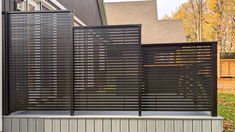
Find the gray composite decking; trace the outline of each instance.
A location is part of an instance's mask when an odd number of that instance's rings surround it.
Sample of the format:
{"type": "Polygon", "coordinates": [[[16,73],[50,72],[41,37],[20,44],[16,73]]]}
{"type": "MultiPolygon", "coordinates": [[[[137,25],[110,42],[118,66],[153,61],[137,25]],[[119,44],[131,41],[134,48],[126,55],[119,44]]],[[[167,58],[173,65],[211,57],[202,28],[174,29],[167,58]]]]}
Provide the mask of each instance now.
{"type": "Polygon", "coordinates": [[[69,116],[69,114],[65,112],[58,112],[54,113],[44,112],[17,112],[19,113],[14,113],[8,116],[4,116],[4,132],[222,132],[223,128],[223,117],[212,117],[206,112],[152,112],[143,113],[143,116],[136,116],[139,112],[75,112],[75,116],[69,116]]]}

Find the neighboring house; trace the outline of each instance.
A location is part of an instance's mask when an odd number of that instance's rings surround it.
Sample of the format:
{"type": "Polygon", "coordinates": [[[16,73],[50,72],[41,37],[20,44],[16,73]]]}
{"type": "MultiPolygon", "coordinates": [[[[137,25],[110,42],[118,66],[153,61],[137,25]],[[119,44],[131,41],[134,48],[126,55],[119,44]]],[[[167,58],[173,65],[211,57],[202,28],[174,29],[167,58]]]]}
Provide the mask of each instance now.
{"type": "Polygon", "coordinates": [[[85,26],[89,26],[106,25],[106,19],[103,4],[103,0],[3,0],[3,11],[35,11],[58,10],[69,10],[74,11],[74,15],[75,15],[74,19],[76,25],[85,26]]]}
{"type": "Polygon", "coordinates": [[[180,20],[158,20],[156,0],[143,0],[141,1],[117,2],[109,3],[105,3],[105,7],[108,25],[129,24],[142,24],[142,44],[155,43],[163,43],[180,42],[184,42],[186,41],[186,37],[184,33],[183,28],[182,21],[180,20]]]}

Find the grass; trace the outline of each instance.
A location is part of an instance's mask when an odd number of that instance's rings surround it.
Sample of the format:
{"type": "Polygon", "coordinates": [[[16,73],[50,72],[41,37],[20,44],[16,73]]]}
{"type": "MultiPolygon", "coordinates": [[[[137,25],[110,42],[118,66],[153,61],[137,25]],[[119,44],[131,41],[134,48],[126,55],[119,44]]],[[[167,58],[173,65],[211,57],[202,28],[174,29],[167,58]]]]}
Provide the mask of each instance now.
{"type": "Polygon", "coordinates": [[[224,131],[227,132],[235,132],[235,93],[229,93],[223,92],[219,92],[218,95],[218,114],[223,117],[224,117],[225,121],[224,119],[224,131]]]}

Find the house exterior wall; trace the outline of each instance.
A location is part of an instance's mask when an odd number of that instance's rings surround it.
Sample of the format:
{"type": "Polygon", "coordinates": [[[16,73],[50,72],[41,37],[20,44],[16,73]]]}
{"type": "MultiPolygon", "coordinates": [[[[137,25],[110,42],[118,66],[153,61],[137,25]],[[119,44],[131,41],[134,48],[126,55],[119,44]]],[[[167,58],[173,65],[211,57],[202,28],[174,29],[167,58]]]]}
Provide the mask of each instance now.
{"type": "Polygon", "coordinates": [[[223,121],[221,117],[180,117],[168,117],[161,116],[155,117],[129,117],[107,116],[100,117],[84,116],[66,116],[41,116],[39,117],[35,116],[13,117],[8,116],[4,118],[4,132],[79,132],[138,132],[196,132],[223,132],[223,121]]]}
{"type": "Polygon", "coordinates": [[[149,0],[145,1],[123,2],[105,3],[105,7],[107,19],[107,23],[110,25],[129,24],[142,24],[142,44],[157,43],[167,43],[182,42],[186,42],[186,37],[183,30],[183,25],[181,20],[158,20],[157,15],[157,11],[156,0],[149,0]]]}
{"type": "Polygon", "coordinates": [[[12,11],[16,9],[15,6],[15,0],[2,0],[2,11],[12,11]]]}
{"type": "Polygon", "coordinates": [[[56,0],[58,1],[67,8],[75,12],[74,13],[74,14],[83,21],[86,25],[91,26],[102,25],[102,20],[100,14],[98,2],[97,0],[56,0]]]}

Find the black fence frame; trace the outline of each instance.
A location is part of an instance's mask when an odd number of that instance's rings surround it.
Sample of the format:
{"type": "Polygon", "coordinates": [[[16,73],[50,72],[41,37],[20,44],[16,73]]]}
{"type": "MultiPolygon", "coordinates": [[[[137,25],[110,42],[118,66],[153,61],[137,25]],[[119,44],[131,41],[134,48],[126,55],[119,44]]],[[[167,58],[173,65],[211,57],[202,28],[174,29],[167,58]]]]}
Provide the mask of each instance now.
{"type": "MultiPolygon", "coordinates": [[[[203,44],[210,45],[211,45],[211,67],[212,71],[211,76],[211,115],[213,116],[217,116],[217,43],[215,42],[198,42],[194,43],[183,43],[165,44],[162,45],[202,45],[203,47],[203,44]]],[[[5,73],[3,78],[4,78],[5,85],[4,86],[4,91],[3,102],[4,108],[3,106],[4,115],[7,115],[11,113],[11,111],[9,111],[9,105],[10,107],[9,100],[9,83],[8,70],[9,68],[8,63],[9,59],[6,54],[9,52],[8,49],[8,41],[10,37],[9,35],[6,42],[6,45],[2,46],[5,48],[4,56],[5,60],[3,64],[4,64],[3,74],[4,73],[5,73]]],[[[138,98],[138,107],[136,110],[138,111],[138,115],[141,116],[143,111],[142,106],[142,97],[143,91],[142,91],[144,88],[144,79],[142,74],[142,76],[139,76],[140,80],[143,80],[143,81],[139,81],[138,83],[143,86],[139,89],[138,98]]],[[[70,114],[73,115],[74,113],[74,86],[72,86],[70,91],[71,95],[70,110],[70,114]]],[[[161,45],[163,44],[144,44],[146,45],[142,45],[142,47],[152,47],[161,45]]],[[[118,25],[114,26],[110,26],[98,27],[100,28],[123,27],[123,25],[118,25]]],[[[140,52],[141,64],[143,61],[143,50],[142,52],[140,48],[140,52]]],[[[139,31],[141,32],[141,26],[139,25],[128,25],[130,26],[134,26],[139,27],[139,31]]],[[[139,42],[141,42],[141,34],[139,34],[138,39],[139,42]]],[[[141,66],[140,69],[142,70],[141,73],[143,74],[143,66],[141,66]]],[[[71,77],[74,82],[74,78],[73,75],[75,74],[72,74],[71,77]]],[[[8,21],[6,21],[6,25],[10,26],[12,25],[8,25],[8,21]]],[[[74,62],[71,63],[71,64],[73,68],[74,62]]],[[[24,12],[26,13],[30,13],[31,12],[24,12]]],[[[65,12],[63,11],[58,11],[61,12],[65,12]]],[[[73,52],[71,52],[72,54],[73,56],[73,52]]],[[[56,12],[54,13],[59,13],[57,12],[56,12]]],[[[93,28],[98,28],[96,27],[95,27],[93,28]]],[[[8,31],[9,30],[5,31],[8,32],[8,31]]],[[[72,58],[71,58],[72,60],[74,59],[72,58]]],[[[32,13],[36,13],[34,12],[33,12],[32,13]]]]}

